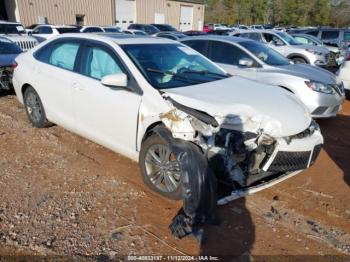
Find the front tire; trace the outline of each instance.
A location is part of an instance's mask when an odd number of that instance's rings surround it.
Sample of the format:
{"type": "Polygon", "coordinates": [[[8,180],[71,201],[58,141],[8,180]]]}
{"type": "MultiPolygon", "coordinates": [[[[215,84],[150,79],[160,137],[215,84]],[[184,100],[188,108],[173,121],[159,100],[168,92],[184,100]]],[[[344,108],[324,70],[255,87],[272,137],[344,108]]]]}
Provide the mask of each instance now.
{"type": "Polygon", "coordinates": [[[33,126],[39,128],[43,128],[48,126],[49,124],[48,120],[46,118],[46,114],[42,103],[40,98],[38,94],[33,87],[29,86],[25,91],[23,97],[25,109],[28,117],[33,126]]]}
{"type": "Polygon", "coordinates": [[[291,60],[296,64],[308,64],[308,63],[304,58],[298,57],[293,57],[291,60]]]}
{"type": "Polygon", "coordinates": [[[175,155],[171,150],[170,146],[156,134],[153,134],[144,141],[140,152],[139,163],[143,179],[145,183],[149,188],[167,198],[173,200],[178,200],[182,199],[182,192],[181,173],[179,164],[175,155]]]}

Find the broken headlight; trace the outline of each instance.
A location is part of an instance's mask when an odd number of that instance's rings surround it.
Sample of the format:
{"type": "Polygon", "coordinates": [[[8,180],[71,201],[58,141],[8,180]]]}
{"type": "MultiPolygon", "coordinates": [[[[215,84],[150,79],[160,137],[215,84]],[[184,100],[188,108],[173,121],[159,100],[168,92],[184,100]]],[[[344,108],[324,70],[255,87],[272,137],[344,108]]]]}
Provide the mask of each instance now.
{"type": "Polygon", "coordinates": [[[272,137],[266,134],[263,134],[259,137],[258,144],[267,145],[272,145],[276,142],[275,138],[272,137]]]}

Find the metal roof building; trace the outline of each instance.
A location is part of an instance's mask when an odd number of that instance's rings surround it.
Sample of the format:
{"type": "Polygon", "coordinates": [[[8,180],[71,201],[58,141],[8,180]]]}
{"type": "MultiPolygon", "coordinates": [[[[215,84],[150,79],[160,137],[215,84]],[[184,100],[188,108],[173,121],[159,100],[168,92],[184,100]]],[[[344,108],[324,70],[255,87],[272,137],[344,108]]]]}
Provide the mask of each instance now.
{"type": "Polygon", "coordinates": [[[39,23],[62,24],[99,25],[117,25],[125,28],[132,23],[165,23],[170,24],[182,31],[202,29],[204,21],[204,12],[205,6],[201,0],[183,0],[179,1],[175,0],[0,0],[0,18],[21,22],[26,26],[39,23]]]}

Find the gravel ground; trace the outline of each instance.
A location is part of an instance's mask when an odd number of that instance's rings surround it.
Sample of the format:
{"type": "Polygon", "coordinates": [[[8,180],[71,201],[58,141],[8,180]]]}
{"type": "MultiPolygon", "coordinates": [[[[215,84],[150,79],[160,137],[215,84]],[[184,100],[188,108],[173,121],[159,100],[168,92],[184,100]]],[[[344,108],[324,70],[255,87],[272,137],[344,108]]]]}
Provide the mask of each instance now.
{"type": "MultiPolygon", "coordinates": [[[[350,260],[350,115],[350,102],[345,102],[343,110],[337,118],[319,121],[325,138],[325,145],[315,166],[297,176],[264,191],[235,201],[218,209],[223,225],[204,228],[208,240],[202,246],[192,238],[177,240],[169,234],[168,225],[181,206],[181,202],[172,202],[153,193],[144,186],[136,163],[56,126],[44,129],[35,129],[29,124],[23,108],[13,95],[0,95],[0,257],[27,256],[72,258],[76,259],[101,258],[117,258],[122,255],[134,254],[143,255],[274,255],[278,258],[282,255],[335,255],[341,260],[350,260]]],[[[312,258],[319,260],[319,256],[309,256],[308,261],[312,258]]]]}

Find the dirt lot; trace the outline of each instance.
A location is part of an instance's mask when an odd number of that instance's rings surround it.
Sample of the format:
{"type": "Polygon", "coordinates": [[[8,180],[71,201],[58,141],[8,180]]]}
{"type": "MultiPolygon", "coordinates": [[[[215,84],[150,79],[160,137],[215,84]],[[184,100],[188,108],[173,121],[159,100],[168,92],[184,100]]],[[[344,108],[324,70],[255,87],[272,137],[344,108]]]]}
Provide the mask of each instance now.
{"type": "MultiPolygon", "coordinates": [[[[338,255],[338,261],[350,259],[350,102],[346,102],[343,111],[337,118],[319,121],[325,138],[325,146],[315,166],[297,176],[269,189],[218,208],[222,226],[205,227],[205,232],[208,239],[201,247],[193,237],[179,240],[172,237],[168,229],[168,225],[181,206],[181,202],[168,201],[149,191],[142,183],[137,164],[104,148],[55,126],[47,129],[34,129],[28,122],[23,108],[12,95],[2,95],[0,102],[0,256],[23,255],[61,256],[80,258],[95,256],[112,258],[128,254],[151,255],[182,255],[186,254],[233,255],[338,255]]],[[[319,260],[320,257],[311,256],[306,260],[319,260]]]]}

